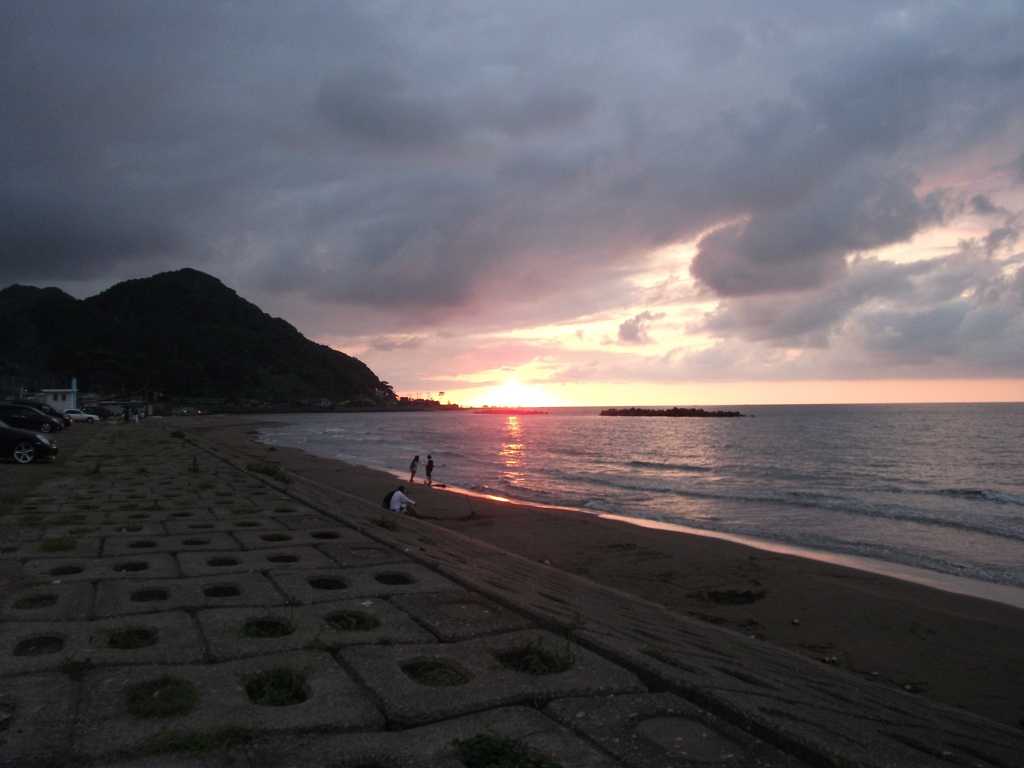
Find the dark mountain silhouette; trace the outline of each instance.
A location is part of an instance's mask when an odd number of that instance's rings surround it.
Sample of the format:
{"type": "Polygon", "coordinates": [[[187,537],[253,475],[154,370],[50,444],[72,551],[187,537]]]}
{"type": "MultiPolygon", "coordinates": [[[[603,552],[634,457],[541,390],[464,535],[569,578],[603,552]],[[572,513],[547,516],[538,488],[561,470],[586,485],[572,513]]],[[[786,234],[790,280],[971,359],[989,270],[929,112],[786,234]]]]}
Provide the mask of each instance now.
{"type": "Polygon", "coordinates": [[[107,393],[158,391],[170,397],[217,397],[271,400],[323,397],[333,400],[393,397],[390,387],[357,359],[305,338],[285,320],[271,317],[213,277],[189,268],[121,283],[93,297],[80,301],[57,289],[13,285],[0,292],[0,372],[5,390],[14,387],[67,387],[74,375],[81,390],[107,393]]]}

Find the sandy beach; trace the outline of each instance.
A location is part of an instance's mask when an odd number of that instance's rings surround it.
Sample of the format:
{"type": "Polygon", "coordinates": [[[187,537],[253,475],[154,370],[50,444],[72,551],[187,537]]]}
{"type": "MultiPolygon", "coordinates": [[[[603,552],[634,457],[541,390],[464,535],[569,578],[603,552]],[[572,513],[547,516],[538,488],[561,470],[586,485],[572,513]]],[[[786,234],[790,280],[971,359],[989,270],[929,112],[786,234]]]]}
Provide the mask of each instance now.
{"type": "MultiPolygon", "coordinates": [[[[420,482],[406,491],[418,503],[418,513],[427,520],[526,557],[662,605],[681,614],[721,626],[838,667],[877,682],[931,698],[1015,727],[1024,727],[1024,611],[1004,604],[925,587],[908,581],[705,536],[647,528],[582,512],[529,506],[462,494],[420,482]]],[[[375,502],[400,483],[393,475],[382,471],[253,442],[261,422],[224,417],[182,420],[181,428],[255,458],[280,464],[290,471],[324,485],[375,502]]]]}

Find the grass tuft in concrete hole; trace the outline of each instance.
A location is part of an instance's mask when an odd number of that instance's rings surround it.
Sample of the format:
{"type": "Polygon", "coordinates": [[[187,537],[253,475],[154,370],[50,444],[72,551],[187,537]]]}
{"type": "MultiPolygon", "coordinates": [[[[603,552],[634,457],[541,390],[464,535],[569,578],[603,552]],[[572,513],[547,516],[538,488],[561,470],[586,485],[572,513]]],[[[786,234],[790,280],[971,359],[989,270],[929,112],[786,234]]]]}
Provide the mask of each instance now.
{"type": "Polygon", "coordinates": [[[127,691],[126,708],[129,714],[142,718],[159,718],[177,716],[190,713],[199,705],[199,694],[194,684],[190,681],[168,675],[164,675],[158,678],[133,685],[127,691]]]}
{"type": "Polygon", "coordinates": [[[528,752],[521,744],[509,738],[486,732],[466,740],[456,739],[453,743],[458,759],[468,768],[562,768],[559,764],[528,752]]]}
{"type": "Polygon", "coordinates": [[[68,657],[61,661],[59,667],[60,671],[73,681],[79,681],[83,679],[88,672],[95,668],[96,665],[92,663],[90,659],[78,660],[68,657]]]}
{"type": "Polygon", "coordinates": [[[40,552],[55,552],[70,551],[77,548],[77,540],[72,537],[66,536],[58,538],[48,539],[41,542],[38,548],[40,552]]]}
{"type": "Polygon", "coordinates": [[[372,521],[376,525],[390,531],[397,531],[399,528],[398,522],[392,517],[386,515],[372,521]]]}
{"type": "Polygon", "coordinates": [[[308,697],[306,689],[306,673],[287,667],[276,667],[246,678],[244,685],[247,695],[252,703],[259,706],[291,706],[304,702],[308,697]]]}
{"type": "Polygon", "coordinates": [[[464,685],[472,679],[466,674],[453,665],[444,662],[428,661],[416,661],[401,666],[402,671],[411,679],[418,684],[433,687],[450,687],[464,685]]]}
{"type": "Polygon", "coordinates": [[[148,628],[134,627],[130,627],[113,631],[108,635],[108,647],[119,650],[133,650],[153,646],[157,641],[157,632],[148,628]]]}
{"type": "Polygon", "coordinates": [[[282,619],[271,617],[259,617],[247,620],[240,628],[239,636],[249,638],[276,638],[291,635],[295,630],[295,626],[290,622],[282,619]]]}
{"type": "MultiPolygon", "coordinates": [[[[84,513],[61,513],[52,518],[50,523],[54,525],[68,525],[83,522],[88,518],[84,513]]],[[[93,505],[96,509],[100,505],[93,505]]]]}
{"type": "Polygon", "coordinates": [[[565,672],[573,666],[575,658],[567,642],[564,648],[556,650],[550,650],[544,647],[542,641],[532,641],[525,646],[507,651],[496,653],[495,657],[506,668],[534,676],[541,676],[565,672]]]}
{"type": "Polygon", "coordinates": [[[18,600],[13,604],[13,608],[17,610],[30,610],[53,606],[57,603],[58,597],[53,594],[38,594],[25,597],[18,600]]]}
{"type": "Polygon", "coordinates": [[[327,615],[323,621],[332,629],[338,631],[370,631],[380,626],[380,621],[375,615],[353,611],[342,611],[327,615]]]}
{"type": "Polygon", "coordinates": [[[293,481],[279,465],[267,463],[251,463],[246,466],[246,471],[262,474],[284,484],[291,484],[293,481]]]}

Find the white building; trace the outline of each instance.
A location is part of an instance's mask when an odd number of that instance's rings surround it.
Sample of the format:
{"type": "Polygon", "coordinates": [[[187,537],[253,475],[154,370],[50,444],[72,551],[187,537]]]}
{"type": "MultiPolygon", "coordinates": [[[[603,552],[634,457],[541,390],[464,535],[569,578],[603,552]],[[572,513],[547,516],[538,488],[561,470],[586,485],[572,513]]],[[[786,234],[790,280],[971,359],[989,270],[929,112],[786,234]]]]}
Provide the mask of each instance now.
{"type": "Polygon", "coordinates": [[[78,399],[77,380],[72,377],[70,389],[42,389],[40,393],[42,401],[50,405],[57,411],[62,412],[67,409],[78,409],[78,399]]]}

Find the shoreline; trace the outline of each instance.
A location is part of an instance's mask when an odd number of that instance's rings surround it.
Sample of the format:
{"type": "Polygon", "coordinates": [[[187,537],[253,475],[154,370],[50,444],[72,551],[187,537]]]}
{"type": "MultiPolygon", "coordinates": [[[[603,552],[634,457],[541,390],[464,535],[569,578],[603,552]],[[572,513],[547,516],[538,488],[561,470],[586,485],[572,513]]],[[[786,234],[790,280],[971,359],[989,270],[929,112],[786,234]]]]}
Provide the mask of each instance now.
{"type": "MultiPolygon", "coordinates": [[[[996,602],[1024,610],[1024,588],[970,578],[914,566],[856,555],[836,552],[738,534],[691,527],[685,525],[622,515],[583,508],[539,503],[484,493],[449,484],[436,484],[432,488],[473,498],[541,509],[556,510],[614,520],[642,527],[728,541],[768,552],[777,553],[836,565],[909,582],[960,595],[996,602]]],[[[403,473],[393,469],[369,464],[358,464],[294,447],[256,441],[260,444],[300,451],[324,460],[335,461],[390,475],[398,482],[408,485],[403,473]]],[[[274,426],[287,424],[277,421],[274,426]]],[[[271,422],[264,422],[264,426],[271,426],[271,422]]]]}
{"type": "Polygon", "coordinates": [[[690,535],[711,537],[759,549],[836,565],[886,577],[896,579],[950,593],[994,602],[1024,610],[1024,588],[967,578],[911,566],[854,555],[836,553],[734,534],[698,529],[671,523],[600,513],[599,516],[657,530],[674,531],[690,535]]]}
{"type": "Polygon", "coordinates": [[[659,604],[678,613],[753,637],[879,683],[932,698],[1016,727],[1024,727],[1024,704],[1018,693],[1024,689],[1024,610],[1014,605],[942,589],[906,578],[794,553],[774,551],[749,543],[687,530],[568,508],[550,508],[491,498],[456,489],[411,484],[397,473],[318,456],[299,449],[254,442],[253,433],[271,425],[269,420],[202,417],[181,427],[247,456],[273,462],[302,477],[377,504],[386,492],[403,483],[426,522],[454,530],[524,557],[659,604]]]}

